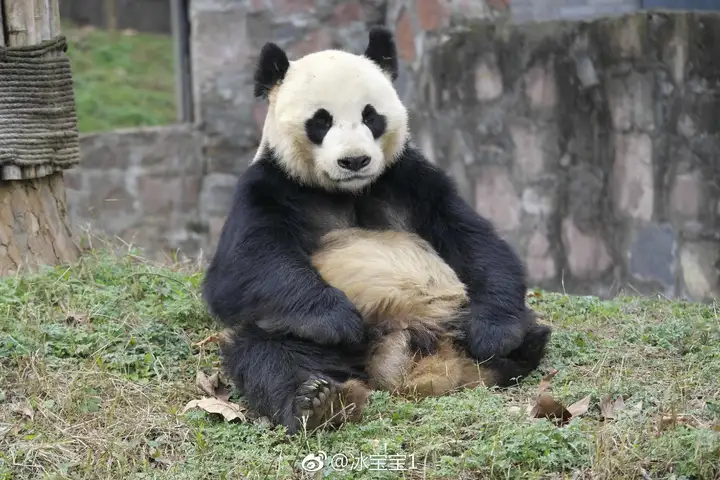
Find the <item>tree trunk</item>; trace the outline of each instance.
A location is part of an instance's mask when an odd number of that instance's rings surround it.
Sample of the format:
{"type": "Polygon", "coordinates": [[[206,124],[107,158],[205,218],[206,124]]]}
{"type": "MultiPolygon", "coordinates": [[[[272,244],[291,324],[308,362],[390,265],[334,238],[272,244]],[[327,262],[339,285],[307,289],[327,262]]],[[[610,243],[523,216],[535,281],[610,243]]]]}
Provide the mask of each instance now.
{"type": "MultiPolygon", "coordinates": [[[[78,258],[79,248],[73,240],[66,204],[66,197],[62,169],[52,165],[24,166],[0,163],[0,277],[24,270],[33,269],[40,265],[54,265],[72,262],[78,258]]],[[[60,33],[58,0],[0,0],[0,47],[5,43],[9,47],[36,44],[53,38],[60,33]]],[[[5,129],[7,134],[13,126],[10,122],[2,122],[3,107],[7,115],[8,107],[0,105],[0,133],[5,129]]]]}

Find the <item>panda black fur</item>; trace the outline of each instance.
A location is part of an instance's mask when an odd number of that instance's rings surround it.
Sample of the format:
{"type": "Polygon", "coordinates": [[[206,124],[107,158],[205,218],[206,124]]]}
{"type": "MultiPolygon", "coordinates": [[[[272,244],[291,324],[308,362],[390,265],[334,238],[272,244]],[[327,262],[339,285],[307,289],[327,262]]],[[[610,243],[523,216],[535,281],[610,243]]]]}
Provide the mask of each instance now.
{"type": "MultiPolygon", "coordinates": [[[[204,282],[204,297],[211,312],[226,329],[221,344],[224,368],[242,391],[249,407],[296,433],[305,418],[310,429],[324,422],[335,423],[359,419],[372,386],[402,391],[408,383],[373,367],[378,358],[395,359],[417,394],[424,384],[420,377],[431,380],[431,387],[420,395],[442,394],[474,377],[475,383],[509,384],[513,377],[525,375],[538,366],[550,336],[550,328],[537,324],[525,301],[526,289],[523,265],[510,246],[497,235],[491,224],[462,200],[448,176],[429,162],[410,144],[406,112],[391,82],[397,76],[397,55],[391,33],[377,27],[370,32],[368,48],[362,56],[334,50],[313,53],[291,63],[280,47],[270,43],[262,48],[255,80],[255,94],[270,99],[259,153],[238,182],[233,202],[204,282]],[[453,313],[448,317],[414,315],[371,318],[372,305],[353,303],[345,292],[352,292],[352,277],[343,277],[343,252],[362,252],[362,241],[375,241],[394,230],[397,241],[415,245],[450,278],[444,286],[430,281],[425,290],[431,296],[449,286],[455,295],[440,311],[453,313]],[[423,354],[420,360],[411,360],[416,350],[423,354]],[[446,387],[434,388],[441,376],[446,387]],[[331,272],[341,272],[329,283],[331,272]],[[441,373],[449,366],[451,375],[441,373]]],[[[404,275],[428,274],[412,263],[404,275]]],[[[370,266],[363,274],[370,278],[377,274],[370,266]]],[[[399,271],[406,259],[394,266],[399,271]]]]}

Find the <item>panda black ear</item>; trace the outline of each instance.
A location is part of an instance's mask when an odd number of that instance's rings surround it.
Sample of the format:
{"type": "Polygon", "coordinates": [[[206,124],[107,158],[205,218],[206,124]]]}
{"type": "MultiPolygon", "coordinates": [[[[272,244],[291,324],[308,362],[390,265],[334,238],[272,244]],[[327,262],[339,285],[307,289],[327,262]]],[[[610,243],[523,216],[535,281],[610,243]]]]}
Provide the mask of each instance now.
{"type": "Polygon", "coordinates": [[[268,42],[262,48],[254,77],[254,94],[256,98],[266,98],[272,88],[282,81],[290,66],[288,58],[286,54],[279,46],[274,43],[268,42]]]}
{"type": "Polygon", "coordinates": [[[387,29],[383,27],[375,26],[369,32],[369,43],[363,55],[377,64],[387,73],[388,73],[393,81],[397,78],[398,72],[398,63],[396,46],[393,38],[393,34],[387,29]]]}

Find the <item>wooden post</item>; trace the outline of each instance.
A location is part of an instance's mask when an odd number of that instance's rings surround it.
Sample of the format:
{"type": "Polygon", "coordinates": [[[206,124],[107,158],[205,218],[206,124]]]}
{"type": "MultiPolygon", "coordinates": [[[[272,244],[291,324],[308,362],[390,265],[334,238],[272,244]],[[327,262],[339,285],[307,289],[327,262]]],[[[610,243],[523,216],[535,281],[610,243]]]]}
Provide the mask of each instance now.
{"type": "Polygon", "coordinates": [[[3,12],[2,3],[0,3],[0,47],[6,46],[5,45],[4,22],[3,16],[3,12]]]}
{"type": "Polygon", "coordinates": [[[171,0],[171,21],[174,50],[175,66],[177,110],[177,120],[181,123],[188,123],[193,121],[193,99],[192,92],[189,41],[190,32],[189,29],[188,10],[189,6],[187,0],[171,0]]]}
{"type": "Polygon", "coordinates": [[[115,0],[105,0],[104,5],[106,29],[113,32],[117,30],[117,6],[115,0]]]}
{"type": "MultiPolygon", "coordinates": [[[[63,172],[48,166],[22,167],[5,165],[0,172],[0,276],[14,273],[22,269],[32,269],[40,264],[56,265],[76,261],[80,250],[73,240],[67,211],[63,172]]],[[[58,0],[0,0],[0,31],[8,47],[36,44],[53,38],[60,33],[60,25],[58,0]]],[[[5,125],[0,123],[0,132],[5,125]]]]}

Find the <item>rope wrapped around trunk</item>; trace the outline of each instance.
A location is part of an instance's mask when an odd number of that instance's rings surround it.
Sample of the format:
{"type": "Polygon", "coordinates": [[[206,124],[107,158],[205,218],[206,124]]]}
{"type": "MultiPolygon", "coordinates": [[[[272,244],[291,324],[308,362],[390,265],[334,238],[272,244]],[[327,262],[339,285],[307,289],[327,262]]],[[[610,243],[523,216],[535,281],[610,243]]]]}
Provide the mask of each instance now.
{"type": "Polygon", "coordinates": [[[79,162],[79,139],[70,62],[65,53],[67,49],[66,36],[61,36],[30,46],[0,46],[0,178],[9,180],[7,172],[23,170],[22,179],[43,176],[57,170],[70,168],[79,162]],[[30,175],[25,171],[37,171],[30,175]]]}

